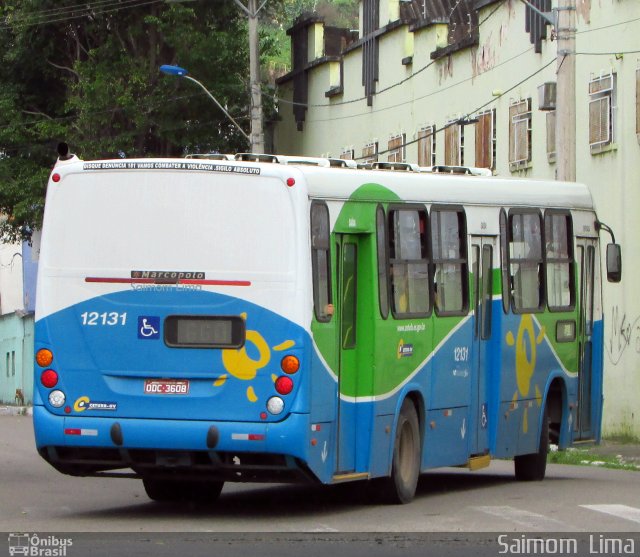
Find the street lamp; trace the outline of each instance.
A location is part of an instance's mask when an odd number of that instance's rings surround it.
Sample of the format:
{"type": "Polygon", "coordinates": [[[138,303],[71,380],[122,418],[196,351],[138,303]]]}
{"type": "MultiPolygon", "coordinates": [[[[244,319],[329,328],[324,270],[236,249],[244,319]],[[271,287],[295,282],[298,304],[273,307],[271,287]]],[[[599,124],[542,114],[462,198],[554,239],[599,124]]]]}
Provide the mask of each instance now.
{"type": "Polygon", "coordinates": [[[163,65],[158,69],[165,74],[184,78],[193,82],[200,86],[205,92],[215,103],[231,121],[251,145],[251,139],[238,123],[227,111],[205,86],[199,81],[188,75],[188,71],[182,67],[170,65],[163,65]]]}

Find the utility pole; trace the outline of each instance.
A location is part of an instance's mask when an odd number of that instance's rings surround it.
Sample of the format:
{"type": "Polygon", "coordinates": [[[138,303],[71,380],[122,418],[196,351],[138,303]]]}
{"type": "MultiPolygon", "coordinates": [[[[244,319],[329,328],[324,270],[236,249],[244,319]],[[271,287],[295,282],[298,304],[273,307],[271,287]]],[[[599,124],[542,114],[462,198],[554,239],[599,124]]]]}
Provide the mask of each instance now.
{"type": "Polygon", "coordinates": [[[265,153],[263,123],[263,117],[260,74],[260,60],[258,26],[258,12],[266,5],[266,0],[263,1],[261,5],[257,7],[258,0],[247,0],[246,6],[239,0],[234,0],[237,6],[247,15],[248,19],[249,59],[249,68],[251,103],[250,119],[251,123],[250,141],[252,153],[265,153]]]}
{"type": "Polygon", "coordinates": [[[559,0],[556,14],[557,58],[556,126],[557,174],[557,180],[576,181],[576,41],[575,37],[576,29],[576,13],[575,0],[559,0]]]}
{"type": "Polygon", "coordinates": [[[556,160],[557,164],[556,179],[562,181],[576,181],[576,68],[575,64],[576,42],[576,0],[557,0],[558,6],[550,12],[543,12],[528,0],[520,0],[553,27],[556,34],[557,44],[556,99],[556,160]]]}

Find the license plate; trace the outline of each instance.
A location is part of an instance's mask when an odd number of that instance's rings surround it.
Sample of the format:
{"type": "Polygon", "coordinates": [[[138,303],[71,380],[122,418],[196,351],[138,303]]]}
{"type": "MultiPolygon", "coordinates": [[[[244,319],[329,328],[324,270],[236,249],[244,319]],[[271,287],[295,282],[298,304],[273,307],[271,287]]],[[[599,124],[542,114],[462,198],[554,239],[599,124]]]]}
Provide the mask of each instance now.
{"type": "Polygon", "coordinates": [[[147,394],[174,395],[181,395],[188,394],[189,390],[189,380],[145,380],[144,385],[144,393],[147,394]]]}

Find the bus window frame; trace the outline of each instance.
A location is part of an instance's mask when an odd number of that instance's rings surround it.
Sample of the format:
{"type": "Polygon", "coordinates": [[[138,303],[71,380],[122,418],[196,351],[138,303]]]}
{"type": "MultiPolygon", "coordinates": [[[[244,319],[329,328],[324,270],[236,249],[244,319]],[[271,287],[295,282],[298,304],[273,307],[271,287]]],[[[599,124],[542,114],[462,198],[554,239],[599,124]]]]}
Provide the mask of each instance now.
{"type": "Polygon", "coordinates": [[[508,232],[509,224],[507,210],[503,207],[500,211],[499,217],[500,245],[501,284],[503,310],[506,315],[510,312],[511,304],[511,291],[509,261],[509,247],[509,237],[508,232]]]}
{"type": "Polygon", "coordinates": [[[429,237],[430,223],[429,213],[426,206],[422,204],[410,203],[404,204],[390,204],[387,209],[386,220],[386,236],[388,260],[387,271],[389,281],[389,300],[391,313],[394,319],[402,319],[425,318],[431,316],[433,309],[433,295],[430,280],[430,241],[429,237]],[[401,261],[407,264],[414,263],[425,263],[427,270],[427,311],[423,312],[403,312],[397,311],[395,297],[393,293],[394,285],[394,275],[391,269],[394,264],[401,261]],[[422,259],[400,259],[391,257],[392,250],[391,245],[392,235],[395,243],[394,222],[394,214],[400,211],[416,211],[424,214],[424,223],[425,231],[420,233],[421,243],[421,250],[424,256],[422,259]]]}
{"type": "Polygon", "coordinates": [[[544,219],[540,208],[511,208],[508,213],[507,226],[507,271],[509,279],[509,299],[511,310],[514,314],[520,314],[543,313],[546,307],[546,271],[545,256],[544,219]],[[511,273],[512,258],[510,252],[509,246],[512,242],[513,222],[513,217],[520,215],[530,215],[532,214],[537,215],[540,228],[540,259],[528,258],[529,257],[514,259],[520,265],[524,262],[535,262],[539,265],[538,270],[538,286],[539,302],[537,307],[518,307],[515,298],[515,285],[514,277],[511,273]]]}
{"type": "Polygon", "coordinates": [[[309,223],[312,272],[312,292],[314,311],[314,315],[317,321],[321,323],[330,323],[333,317],[333,313],[319,313],[319,309],[320,301],[319,297],[320,291],[320,276],[318,266],[317,252],[322,251],[326,252],[326,264],[327,282],[326,287],[327,301],[327,305],[333,305],[332,271],[331,264],[331,237],[330,214],[326,202],[314,200],[310,206],[310,219],[309,223]],[[327,247],[322,249],[314,247],[313,225],[314,223],[314,209],[319,206],[324,212],[326,217],[327,231],[327,247]]]}
{"type": "Polygon", "coordinates": [[[469,262],[467,224],[466,213],[463,205],[439,204],[433,204],[431,208],[429,216],[429,228],[430,236],[429,240],[430,260],[430,285],[434,311],[437,317],[460,316],[468,315],[470,308],[469,262]],[[436,261],[434,257],[432,226],[434,212],[453,212],[458,214],[458,218],[460,230],[460,253],[463,257],[452,259],[446,259],[442,258],[436,261]],[[459,264],[461,267],[460,271],[462,282],[462,306],[460,310],[440,310],[436,302],[436,287],[435,276],[437,264],[459,264]]]}
{"type": "Polygon", "coordinates": [[[387,215],[382,204],[379,204],[376,209],[376,249],[378,277],[378,298],[380,315],[384,321],[389,317],[391,303],[390,288],[391,283],[389,273],[390,264],[389,261],[389,252],[387,228],[387,215]],[[382,284],[381,277],[384,277],[384,285],[382,284]]]}
{"type": "Polygon", "coordinates": [[[562,209],[547,209],[544,213],[543,223],[544,229],[544,254],[543,252],[545,271],[545,292],[547,307],[550,312],[571,312],[575,310],[576,306],[576,279],[575,275],[576,267],[576,262],[574,250],[574,243],[575,239],[574,235],[572,214],[570,210],[562,209]],[[552,306],[549,302],[550,298],[549,293],[548,268],[549,262],[554,263],[569,263],[569,293],[570,301],[569,305],[563,306],[552,306]],[[546,225],[547,227],[547,216],[552,217],[559,215],[567,217],[567,247],[569,258],[548,258],[546,225]]]}

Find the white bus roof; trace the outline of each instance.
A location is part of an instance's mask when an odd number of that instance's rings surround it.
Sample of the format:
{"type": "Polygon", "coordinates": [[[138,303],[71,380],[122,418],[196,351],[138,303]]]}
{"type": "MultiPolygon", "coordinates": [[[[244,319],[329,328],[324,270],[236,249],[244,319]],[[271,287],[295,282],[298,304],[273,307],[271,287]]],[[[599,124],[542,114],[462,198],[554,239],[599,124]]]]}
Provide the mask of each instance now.
{"type": "Polygon", "coordinates": [[[295,157],[283,157],[283,164],[274,159],[272,163],[251,162],[246,160],[172,159],[124,159],[70,162],[56,167],[54,172],[61,174],[89,171],[120,172],[130,170],[134,172],[148,171],[159,172],[178,170],[215,172],[217,168],[222,173],[246,174],[248,179],[254,179],[259,175],[270,177],[279,177],[284,181],[293,176],[300,187],[306,185],[308,197],[329,200],[347,200],[364,184],[376,184],[387,188],[405,202],[499,206],[524,206],[566,208],[594,210],[591,193],[584,184],[554,181],[434,172],[411,172],[328,167],[324,165],[314,165],[310,157],[300,157],[298,165],[295,157]],[[245,172],[251,168],[256,172],[245,172]]]}

